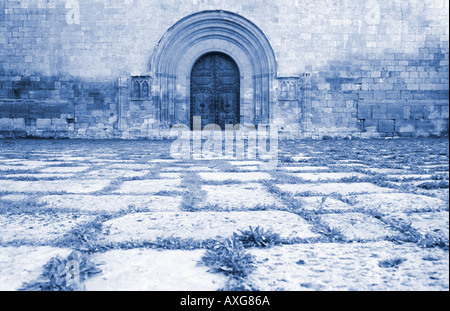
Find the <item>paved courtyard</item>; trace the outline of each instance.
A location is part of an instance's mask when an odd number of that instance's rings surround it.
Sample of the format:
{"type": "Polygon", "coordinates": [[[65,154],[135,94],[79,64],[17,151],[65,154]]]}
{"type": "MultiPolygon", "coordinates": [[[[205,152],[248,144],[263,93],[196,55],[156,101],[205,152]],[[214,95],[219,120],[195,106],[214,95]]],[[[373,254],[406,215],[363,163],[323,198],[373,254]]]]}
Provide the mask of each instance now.
{"type": "Polygon", "coordinates": [[[171,141],[0,140],[0,290],[74,289],[79,290],[285,290],[291,291],[312,290],[449,290],[449,158],[448,139],[425,139],[285,141],[280,143],[278,167],[268,170],[264,162],[256,159],[176,160],[169,156],[171,141]]]}

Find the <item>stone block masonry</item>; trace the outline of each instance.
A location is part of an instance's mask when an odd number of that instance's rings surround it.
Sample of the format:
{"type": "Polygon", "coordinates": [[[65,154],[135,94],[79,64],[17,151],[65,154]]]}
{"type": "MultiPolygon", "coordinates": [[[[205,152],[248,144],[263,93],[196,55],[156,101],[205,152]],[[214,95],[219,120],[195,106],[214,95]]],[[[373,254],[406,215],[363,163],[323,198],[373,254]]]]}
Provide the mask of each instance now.
{"type": "Polygon", "coordinates": [[[283,0],[227,0],[155,1],[133,0],[2,0],[0,7],[0,137],[129,138],[166,138],[171,126],[177,123],[189,124],[191,114],[190,71],[196,60],[206,53],[218,52],[229,55],[240,70],[239,122],[252,124],[267,123],[278,125],[281,138],[297,138],[331,136],[354,137],[423,136],[448,134],[449,88],[449,5],[447,0],[405,1],[370,0],[366,1],[332,0],[315,1],[283,0]]]}

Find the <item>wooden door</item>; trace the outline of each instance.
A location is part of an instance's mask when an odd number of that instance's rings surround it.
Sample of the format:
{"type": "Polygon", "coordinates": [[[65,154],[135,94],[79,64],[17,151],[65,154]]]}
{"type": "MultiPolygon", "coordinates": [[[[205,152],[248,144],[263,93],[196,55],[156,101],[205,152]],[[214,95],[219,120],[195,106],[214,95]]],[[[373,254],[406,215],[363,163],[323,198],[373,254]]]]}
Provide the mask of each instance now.
{"type": "Polygon", "coordinates": [[[234,125],[239,123],[240,115],[240,79],[238,67],[234,61],[229,57],[220,53],[210,53],[200,58],[193,67],[191,74],[191,81],[190,98],[191,104],[190,108],[191,116],[191,129],[192,127],[192,121],[194,116],[200,116],[202,120],[202,128],[208,124],[218,124],[223,130],[226,124],[230,124],[234,125]]]}

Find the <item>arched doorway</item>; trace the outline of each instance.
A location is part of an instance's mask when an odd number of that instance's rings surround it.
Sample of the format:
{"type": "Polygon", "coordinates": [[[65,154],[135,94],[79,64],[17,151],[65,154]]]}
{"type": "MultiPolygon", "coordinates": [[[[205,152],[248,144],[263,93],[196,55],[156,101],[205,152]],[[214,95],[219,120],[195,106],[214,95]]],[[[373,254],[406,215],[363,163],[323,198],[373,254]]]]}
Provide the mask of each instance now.
{"type": "MultiPolygon", "coordinates": [[[[169,126],[175,124],[192,124],[191,103],[191,77],[192,69],[202,57],[212,53],[221,53],[231,58],[238,69],[239,79],[239,97],[236,101],[239,105],[235,120],[243,124],[269,124],[277,98],[276,86],[277,66],[274,52],[267,37],[253,22],[235,13],[219,10],[197,12],[180,20],[168,29],[155,48],[150,64],[150,74],[154,78],[152,87],[155,91],[155,95],[152,99],[157,109],[156,116],[160,121],[162,126],[169,126]]],[[[223,126],[227,119],[222,120],[223,126]]]]}
{"type": "Polygon", "coordinates": [[[197,60],[191,72],[190,97],[190,124],[192,130],[193,124],[193,116],[201,117],[201,122],[202,128],[208,124],[218,124],[223,130],[226,124],[234,125],[240,123],[240,77],[238,67],[232,58],[222,53],[208,53],[197,60]]]}

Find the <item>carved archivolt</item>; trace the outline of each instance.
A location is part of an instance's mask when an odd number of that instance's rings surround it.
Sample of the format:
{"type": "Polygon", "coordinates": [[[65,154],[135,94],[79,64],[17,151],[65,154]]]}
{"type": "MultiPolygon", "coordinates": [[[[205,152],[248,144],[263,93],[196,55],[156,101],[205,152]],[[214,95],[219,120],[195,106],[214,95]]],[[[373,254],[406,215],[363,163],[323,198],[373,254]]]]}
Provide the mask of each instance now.
{"type": "Polygon", "coordinates": [[[241,82],[240,86],[241,114],[248,121],[269,122],[271,105],[276,99],[276,79],[277,69],[275,56],[272,48],[266,36],[254,23],[234,13],[223,11],[203,11],[186,17],[179,21],[168,30],[157,45],[152,56],[150,72],[154,79],[155,94],[154,99],[159,106],[161,122],[174,123],[189,120],[189,110],[182,107],[189,107],[189,100],[190,72],[195,63],[201,56],[211,52],[219,52],[227,55],[233,59],[239,68],[241,82]],[[252,111],[253,116],[245,116],[243,107],[246,107],[245,111],[252,111]]]}

